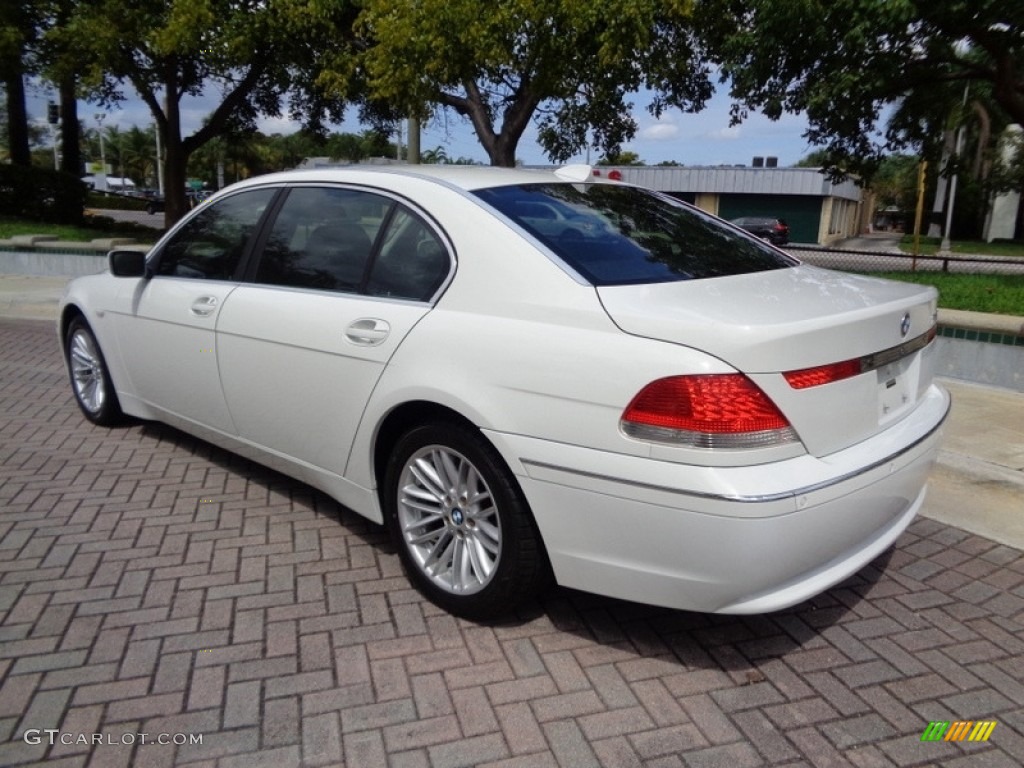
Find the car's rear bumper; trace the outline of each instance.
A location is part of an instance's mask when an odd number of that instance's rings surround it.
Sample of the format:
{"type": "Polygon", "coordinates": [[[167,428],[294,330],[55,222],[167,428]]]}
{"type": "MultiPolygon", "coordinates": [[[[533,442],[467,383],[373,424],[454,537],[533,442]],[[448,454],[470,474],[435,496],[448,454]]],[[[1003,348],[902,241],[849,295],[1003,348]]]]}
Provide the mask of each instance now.
{"type": "Polygon", "coordinates": [[[754,467],[708,468],[621,456],[508,435],[490,435],[514,467],[534,513],[559,584],[629,600],[683,609],[728,613],[757,613],[782,609],[814,596],[862,568],[894,542],[922,505],[928,473],[937,453],[941,428],[949,407],[949,395],[933,386],[912,414],[880,435],[844,451],[819,459],[807,456],[754,467]]]}

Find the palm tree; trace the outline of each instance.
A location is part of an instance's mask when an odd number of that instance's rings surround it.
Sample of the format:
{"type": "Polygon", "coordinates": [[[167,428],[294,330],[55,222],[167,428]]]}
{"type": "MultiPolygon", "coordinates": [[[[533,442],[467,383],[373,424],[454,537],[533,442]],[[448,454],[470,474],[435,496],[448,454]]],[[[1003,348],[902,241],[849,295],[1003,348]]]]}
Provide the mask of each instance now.
{"type": "Polygon", "coordinates": [[[156,153],[154,129],[151,125],[143,130],[134,125],[121,136],[121,145],[123,153],[123,160],[127,175],[140,186],[153,187],[156,183],[156,153]]]}
{"type": "Polygon", "coordinates": [[[425,151],[421,153],[421,162],[425,164],[446,164],[451,162],[449,157],[442,146],[438,146],[434,149],[425,151]]]}

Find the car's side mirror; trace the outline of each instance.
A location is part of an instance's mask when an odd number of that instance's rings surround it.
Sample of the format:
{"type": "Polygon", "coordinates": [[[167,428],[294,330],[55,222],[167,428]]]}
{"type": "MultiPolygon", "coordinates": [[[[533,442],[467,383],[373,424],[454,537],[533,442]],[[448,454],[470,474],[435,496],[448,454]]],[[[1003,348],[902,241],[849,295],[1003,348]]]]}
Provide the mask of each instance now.
{"type": "Polygon", "coordinates": [[[108,259],[111,273],[117,277],[148,277],[146,263],[146,252],[134,250],[114,250],[109,252],[108,259]]]}

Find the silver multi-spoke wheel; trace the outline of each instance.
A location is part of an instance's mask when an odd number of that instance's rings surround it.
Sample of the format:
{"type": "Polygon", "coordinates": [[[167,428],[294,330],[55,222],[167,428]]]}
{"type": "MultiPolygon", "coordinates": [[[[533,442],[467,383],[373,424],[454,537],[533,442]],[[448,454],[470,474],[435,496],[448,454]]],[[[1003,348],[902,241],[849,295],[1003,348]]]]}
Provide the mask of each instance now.
{"type": "Polygon", "coordinates": [[[460,595],[472,594],[486,587],[494,575],[502,553],[502,523],[499,510],[489,487],[478,468],[459,452],[443,445],[428,445],[415,452],[406,460],[399,479],[397,506],[399,528],[405,544],[414,563],[431,582],[447,592],[460,595]]]}
{"type": "MultiPolygon", "coordinates": [[[[543,547],[530,510],[515,476],[495,448],[478,429],[454,417],[450,420],[443,419],[409,427],[403,434],[380,446],[388,457],[381,484],[381,500],[384,520],[412,583],[432,601],[457,616],[479,621],[507,613],[534,597],[548,580],[550,573],[543,547]]],[[[388,428],[381,431],[386,441],[388,428]]]]}
{"type": "Polygon", "coordinates": [[[102,352],[93,332],[83,317],[76,317],[69,323],[64,340],[64,353],[76,401],[84,415],[93,423],[103,426],[112,426],[122,420],[123,414],[110,378],[102,352]]]}
{"type": "Polygon", "coordinates": [[[92,414],[98,414],[103,408],[106,398],[106,389],[103,366],[103,362],[91,334],[83,328],[78,328],[71,334],[69,353],[69,359],[74,390],[80,404],[92,414]]]}

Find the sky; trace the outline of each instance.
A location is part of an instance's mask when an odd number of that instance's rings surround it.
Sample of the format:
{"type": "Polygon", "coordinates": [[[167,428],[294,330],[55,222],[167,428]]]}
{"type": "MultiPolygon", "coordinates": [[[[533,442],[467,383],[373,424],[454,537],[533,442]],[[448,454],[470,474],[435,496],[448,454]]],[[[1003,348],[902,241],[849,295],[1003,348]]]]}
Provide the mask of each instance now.
{"type": "MultiPolygon", "coordinates": [[[[803,115],[787,115],[774,122],[756,113],[738,126],[729,126],[730,98],[721,88],[701,113],[687,114],[675,109],[667,110],[658,120],[649,114],[642,94],[633,95],[633,113],[639,127],[636,137],[622,148],[636,153],[644,163],[653,165],[663,161],[675,161],[688,166],[750,164],[755,156],[778,157],[780,166],[791,166],[813,150],[802,136],[808,125],[803,115]]],[[[465,157],[485,163],[487,158],[468,121],[449,111],[424,126],[421,135],[421,151],[442,147],[450,158],[465,157]]],[[[124,130],[134,125],[144,127],[153,123],[148,109],[140,100],[130,98],[113,108],[79,102],[79,116],[89,128],[95,128],[101,117],[103,126],[116,125],[124,130]]],[[[214,97],[209,95],[182,100],[183,131],[187,134],[197,129],[215,104],[214,97]]],[[[536,128],[532,123],[519,143],[517,157],[526,165],[550,164],[536,140],[536,128]]],[[[47,102],[55,97],[53,91],[37,85],[29,88],[28,105],[31,120],[45,123],[47,102]]],[[[286,118],[268,118],[260,121],[258,127],[263,133],[292,133],[300,126],[286,118]]],[[[366,128],[356,121],[354,108],[349,118],[330,129],[343,132],[360,132],[366,128]]],[[[586,154],[581,154],[569,162],[587,162],[586,154]]],[[[600,155],[591,153],[590,160],[595,163],[600,155]]]]}

